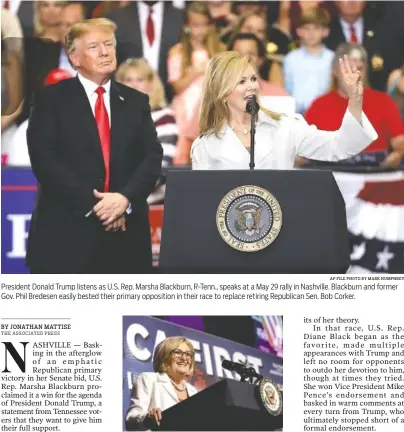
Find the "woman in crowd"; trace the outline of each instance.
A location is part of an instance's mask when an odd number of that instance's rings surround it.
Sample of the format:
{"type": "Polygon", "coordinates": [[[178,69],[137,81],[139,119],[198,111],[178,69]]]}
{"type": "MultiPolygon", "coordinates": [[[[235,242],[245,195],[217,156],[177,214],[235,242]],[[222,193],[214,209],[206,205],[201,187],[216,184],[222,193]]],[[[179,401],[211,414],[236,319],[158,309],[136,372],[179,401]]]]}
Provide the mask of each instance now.
{"type": "Polygon", "coordinates": [[[130,406],[127,412],[126,419],[126,426],[127,430],[143,430],[156,427],[160,424],[162,417],[162,411],[169,408],[182,401],[196,394],[197,390],[191,385],[187,381],[194,371],[195,365],[195,356],[194,349],[190,341],[183,337],[168,337],[156,347],[153,358],[153,366],[154,372],[141,373],[137,378],[132,390],[130,406]]]}
{"type": "MultiPolygon", "coordinates": [[[[172,165],[172,160],[175,153],[178,136],[178,128],[172,111],[167,105],[163,85],[158,75],[151,67],[145,59],[129,59],[120,66],[117,71],[116,76],[117,81],[148,95],[150,103],[152,118],[156,127],[157,134],[163,148],[163,158],[162,165],[163,169],[172,165]]],[[[148,204],[159,204],[163,203],[165,192],[165,176],[162,176],[159,181],[154,191],[148,198],[148,204]]]]}
{"type": "MultiPolygon", "coordinates": [[[[246,110],[247,103],[254,105],[254,98],[258,93],[258,75],[250,57],[233,52],[226,52],[215,56],[209,63],[205,77],[199,121],[200,137],[194,141],[191,149],[192,169],[248,169],[250,157],[250,115],[246,110]]],[[[307,124],[301,115],[288,116],[275,113],[257,106],[255,159],[256,169],[292,169],[296,156],[329,161],[343,159],[357,154],[377,138],[377,134],[362,109],[363,95],[363,86],[360,73],[346,56],[338,62],[342,77],[348,93],[348,106],[340,128],[336,131],[323,131],[307,124]]]]}
{"type": "Polygon", "coordinates": [[[266,53],[266,58],[260,67],[259,72],[262,78],[276,84],[283,86],[283,80],[282,63],[284,55],[288,53],[290,40],[282,31],[272,26],[268,27],[266,18],[263,14],[252,12],[242,16],[239,20],[233,31],[232,35],[225,36],[228,42],[238,33],[253,33],[261,40],[264,45],[266,53]]]}
{"type": "Polygon", "coordinates": [[[34,8],[34,32],[36,37],[44,39],[49,39],[58,42],[60,37],[59,26],[60,20],[60,16],[64,2],[65,1],[58,0],[56,1],[36,1],[34,8]]]}
{"type": "Polygon", "coordinates": [[[178,125],[180,138],[183,134],[183,132],[192,116],[201,96],[203,77],[209,59],[217,53],[224,49],[217,36],[215,28],[207,6],[203,3],[195,2],[190,5],[187,9],[186,20],[182,32],[181,41],[170,50],[168,58],[168,81],[172,85],[175,95],[172,106],[178,125]]]}

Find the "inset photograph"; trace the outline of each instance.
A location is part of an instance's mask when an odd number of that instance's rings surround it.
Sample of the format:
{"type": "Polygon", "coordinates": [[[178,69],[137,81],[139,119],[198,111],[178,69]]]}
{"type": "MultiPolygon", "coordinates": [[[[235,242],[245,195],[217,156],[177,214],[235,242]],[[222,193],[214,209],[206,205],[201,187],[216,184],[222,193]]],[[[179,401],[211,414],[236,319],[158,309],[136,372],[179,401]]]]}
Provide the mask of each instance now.
{"type": "Polygon", "coordinates": [[[146,430],[206,431],[233,430],[254,430],[277,431],[283,429],[283,316],[278,316],[123,316],[123,430],[129,431],[146,430]]]}

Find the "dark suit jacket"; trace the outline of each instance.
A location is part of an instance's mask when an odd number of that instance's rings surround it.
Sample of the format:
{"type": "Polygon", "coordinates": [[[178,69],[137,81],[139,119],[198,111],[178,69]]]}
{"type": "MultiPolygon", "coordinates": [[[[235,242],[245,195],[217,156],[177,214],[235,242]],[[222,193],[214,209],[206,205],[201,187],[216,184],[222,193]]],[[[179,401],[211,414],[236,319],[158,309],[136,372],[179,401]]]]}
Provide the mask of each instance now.
{"type": "MultiPolygon", "coordinates": [[[[382,36],[380,26],[374,16],[368,13],[364,17],[364,23],[363,46],[366,50],[369,58],[368,70],[369,80],[372,87],[377,90],[386,91],[386,83],[389,73],[393,70],[394,66],[390,53],[390,43],[385,43],[386,38],[382,36]],[[383,59],[383,66],[379,67],[378,57],[383,59]]],[[[329,35],[324,41],[325,45],[330,49],[335,51],[339,44],[349,42],[345,40],[339,17],[337,17],[331,22],[329,35]]],[[[384,28],[383,32],[387,32],[386,28],[384,28]]]]}
{"type": "MultiPolygon", "coordinates": [[[[144,57],[139,17],[137,2],[132,2],[128,7],[118,9],[109,14],[108,18],[115,22],[117,26],[116,36],[118,41],[118,52],[117,54],[119,62],[131,57],[144,57]]],[[[167,82],[168,73],[167,72],[167,59],[170,48],[179,42],[181,30],[184,20],[184,12],[174,7],[168,2],[164,2],[162,33],[160,48],[158,73],[165,87],[166,95],[169,101],[172,99],[172,90],[167,82]]]]}
{"type": "Polygon", "coordinates": [[[93,195],[93,189],[103,190],[105,172],[97,126],[84,88],[77,77],[43,88],[36,96],[27,133],[28,147],[33,170],[39,182],[40,189],[32,219],[28,242],[27,263],[31,269],[38,268],[54,273],[77,273],[92,261],[107,239],[111,249],[111,258],[122,263],[126,273],[150,271],[151,258],[150,231],[146,198],[153,189],[161,171],[162,149],[152,120],[147,96],[113,81],[110,94],[111,126],[110,192],[119,192],[127,197],[132,205],[133,212],[126,216],[126,232],[106,232],[95,215],[85,217],[97,202],[93,195]]]}

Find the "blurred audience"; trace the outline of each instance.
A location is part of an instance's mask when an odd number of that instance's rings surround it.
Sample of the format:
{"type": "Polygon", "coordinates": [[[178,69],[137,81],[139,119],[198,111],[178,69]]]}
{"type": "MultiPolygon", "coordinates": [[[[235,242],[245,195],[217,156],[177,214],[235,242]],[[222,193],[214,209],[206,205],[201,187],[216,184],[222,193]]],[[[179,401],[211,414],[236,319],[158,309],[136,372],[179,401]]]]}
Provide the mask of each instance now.
{"type": "Polygon", "coordinates": [[[170,102],[172,98],[172,93],[171,88],[168,84],[167,67],[167,58],[169,50],[179,41],[181,31],[184,19],[184,15],[183,11],[173,6],[171,2],[159,1],[137,1],[131,3],[127,6],[116,10],[110,13],[107,17],[116,23],[117,27],[116,37],[120,46],[118,53],[118,62],[127,58],[145,58],[151,66],[159,75],[165,87],[166,96],[170,102]]]}
{"type": "Polygon", "coordinates": [[[9,10],[2,9],[1,14],[1,145],[2,165],[6,164],[13,136],[17,128],[16,121],[22,110],[23,90],[23,54],[22,31],[18,18],[12,14],[9,10]]]}
{"type": "Polygon", "coordinates": [[[205,3],[208,8],[216,29],[218,33],[219,37],[228,32],[231,31],[232,28],[236,23],[238,16],[232,11],[234,2],[230,1],[206,1],[205,3]]]}
{"type": "Polygon", "coordinates": [[[238,16],[239,16],[251,13],[261,13],[261,14],[266,12],[267,5],[265,4],[268,2],[260,1],[235,1],[233,4],[233,12],[238,16]]]}
{"type": "Polygon", "coordinates": [[[132,1],[125,1],[111,0],[109,1],[102,1],[92,10],[91,15],[93,18],[104,17],[106,16],[113,11],[120,8],[128,6],[131,2],[132,1]]]}
{"type": "MultiPolygon", "coordinates": [[[[178,136],[178,128],[175,120],[173,111],[167,106],[167,102],[165,96],[164,87],[158,75],[151,67],[145,59],[129,59],[120,65],[116,73],[116,80],[121,83],[148,95],[149,97],[152,118],[156,127],[157,134],[163,148],[163,156],[162,167],[163,171],[172,165],[172,161],[175,153],[178,136]]],[[[149,196],[147,200],[149,204],[163,204],[165,193],[165,177],[163,174],[159,180],[154,191],[149,196]]]]}
{"type": "Polygon", "coordinates": [[[54,1],[36,1],[34,7],[34,35],[39,38],[48,39],[58,42],[60,38],[59,30],[60,20],[60,16],[62,9],[63,5],[65,2],[61,0],[56,0],[54,1]]]}
{"type": "Polygon", "coordinates": [[[260,76],[264,79],[283,86],[283,82],[282,63],[284,55],[288,52],[290,41],[286,35],[278,29],[272,26],[268,26],[264,15],[259,13],[254,12],[241,16],[233,31],[233,35],[239,33],[253,33],[263,42],[266,52],[266,58],[262,63],[259,70],[260,76]]]}
{"type": "Polygon", "coordinates": [[[400,110],[403,121],[404,121],[404,65],[400,68],[395,70],[390,74],[387,85],[388,85],[388,92],[393,99],[395,100],[396,104],[400,110]]]}
{"type": "Polygon", "coordinates": [[[315,10],[319,8],[327,10],[331,16],[335,16],[336,12],[335,6],[333,1],[286,1],[284,0],[280,2],[279,13],[279,26],[290,35],[295,41],[298,37],[296,30],[300,23],[301,15],[306,12],[315,10]]]}
{"type": "Polygon", "coordinates": [[[85,15],[86,11],[84,6],[82,2],[71,2],[71,1],[64,5],[60,15],[59,35],[59,39],[61,43],[59,61],[59,67],[68,71],[74,76],[76,72],[69,60],[66,49],[66,36],[70,27],[75,24],[85,19],[85,15]]]}
{"type": "Polygon", "coordinates": [[[68,59],[65,48],[65,38],[68,28],[72,25],[84,19],[86,11],[83,2],[77,1],[62,3],[61,10],[58,19],[58,34],[57,43],[47,39],[35,38],[27,38],[24,40],[25,48],[25,81],[24,98],[25,100],[22,113],[18,120],[21,123],[28,118],[33,94],[42,87],[46,77],[51,71],[57,68],[62,68],[68,70],[72,76],[76,74],[68,59]]]}
{"type": "MultiPolygon", "coordinates": [[[[403,126],[404,112],[404,27],[402,23],[404,2],[368,2],[364,0],[336,1],[163,1],[41,1],[1,0],[2,11],[2,162],[17,165],[28,165],[25,132],[33,94],[45,84],[76,75],[65,51],[65,35],[72,25],[89,17],[108,17],[117,24],[117,55],[121,82],[148,94],[165,152],[163,166],[188,163],[190,146],[199,133],[198,118],[204,71],[211,56],[226,48],[250,56],[258,67],[260,96],[292,96],[296,102],[296,112],[305,113],[308,122],[326,129],[336,129],[348,102],[335,63],[339,54],[332,54],[342,43],[339,53],[346,52],[356,58],[366,84],[364,99],[365,110],[380,137],[365,150],[366,160],[379,153],[384,166],[393,168],[398,166],[404,152],[403,126]],[[328,115],[329,110],[340,114],[340,119],[328,115]],[[165,89],[160,98],[161,85],[165,89]]],[[[164,196],[164,185],[162,179],[149,199],[150,203],[161,202],[164,196]]]]}
{"type": "Polygon", "coordinates": [[[300,40],[300,47],[286,55],[284,62],[284,78],[286,90],[296,99],[296,111],[303,114],[315,99],[328,91],[330,87],[332,63],[334,55],[334,52],[325,47],[322,40],[328,35],[329,15],[324,9],[319,8],[307,10],[302,13],[300,19],[300,23],[296,30],[300,40]]]}
{"type": "Polygon", "coordinates": [[[168,81],[171,85],[176,96],[173,100],[172,106],[177,120],[180,135],[181,137],[188,123],[192,118],[201,95],[203,80],[203,76],[209,59],[216,54],[224,49],[217,35],[212,18],[206,4],[199,2],[194,2],[187,9],[185,22],[181,36],[181,41],[170,50],[168,58],[168,81]]]}
{"type": "MultiPolygon", "coordinates": [[[[31,166],[27,143],[27,132],[28,124],[29,120],[28,119],[19,125],[19,126],[14,135],[9,149],[8,158],[8,165],[13,166],[27,167],[31,166]]],[[[45,80],[44,85],[51,85],[66,79],[72,78],[72,76],[69,72],[64,69],[58,69],[60,68],[52,70],[46,77],[45,80]]]]}
{"type": "MultiPolygon", "coordinates": [[[[238,33],[232,38],[227,47],[229,51],[236,51],[241,54],[250,56],[258,70],[265,60],[265,49],[261,40],[253,33],[238,33]]],[[[286,90],[281,86],[275,83],[267,81],[259,77],[258,79],[260,96],[287,96],[288,94],[286,90]]]]}
{"type": "Polygon", "coordinates": [[[331,22],[329,34],[325,41],[326,46],[334,51],[338,45],[345,42],[356,43],[364,46],[368,54],[368,75],[371,86],[379,90],[385,91],[387,79],[389,74],[394,68],[399,66],[395,63],[395,55],[394,43],[395,35],[393,31],[389,37],[390,29],[388,23],[384,21],[384,16],[376,15],[368,6],[365,0],[353,1],[336,1],[337,14],[331,22]]]}
{"type": "Polygon", "coordinates": [[[308,123],[316,125],[319,129],[328,130],[335,130],[340,126],[348,104],[348,99],[339,68],[338,59],[346,54],[354,62],[361,73],[364,84],[363,110],[378,134],[378,138],[363,151],[369,153],[379,153],[384,156],[382,166],[390,168],[398,168],[404,156],[404,126],[398,109],[394,102],[388,94],[369,88],[367,81],[367,54],[364,48],[356,44],[341,44],[336,51],[333,64],[333,89],[328,93],[315,100],[306,113],[305,117],[308,123]]]}
{"type": "Polygon", "coordinates": [[[34,3],[37,3],[33,1],[23,0],[25,1],[17,0],[1,0],[2,9],[9,10],[10,13],[18,18],[21,25],[24,36],[27,37],[33,36],[34,32],[34,3]]]}

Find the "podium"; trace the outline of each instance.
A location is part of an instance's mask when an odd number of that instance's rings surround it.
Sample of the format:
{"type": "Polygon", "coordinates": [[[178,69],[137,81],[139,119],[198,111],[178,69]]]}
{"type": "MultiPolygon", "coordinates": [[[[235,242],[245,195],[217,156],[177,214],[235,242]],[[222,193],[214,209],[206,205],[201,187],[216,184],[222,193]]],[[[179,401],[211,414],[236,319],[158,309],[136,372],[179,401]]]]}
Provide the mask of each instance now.
{"type": "Polygon", "coordinates": [[[248,431],[271,431],[282,430],[283,424],[283,414],[272,416],[260,404],[256,395],[256,387],[248,383],[227,379],[223,379],[186,400],[162,412],[162,421],[159,430],[174,431],[248,431]]]}
{"type": "Polygon", "coordinates": [[[189,170],[177,171],[168,171],[160,255],[160,272],[165,273],[298,273],[321,274],[346,273],[350,263],[350,255],[346,217],[345,204],[332,172],[317,170],[263,170],[193,171],[189,170]],[[216,213],[223,197],[236,187],[252,185],[266,189],[277,199],[282,211],[282,226],[276,239],[267,248],[254,252],[244,252],[233,248],[224,241],[219,233],[216,222],[216,213]]]}

